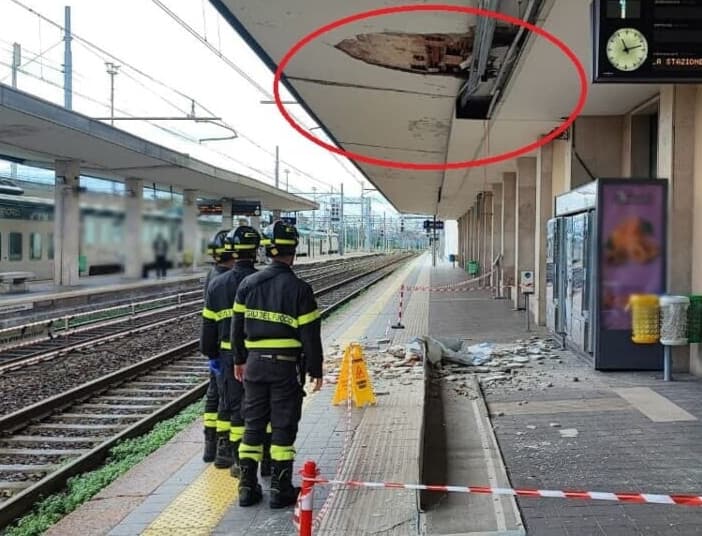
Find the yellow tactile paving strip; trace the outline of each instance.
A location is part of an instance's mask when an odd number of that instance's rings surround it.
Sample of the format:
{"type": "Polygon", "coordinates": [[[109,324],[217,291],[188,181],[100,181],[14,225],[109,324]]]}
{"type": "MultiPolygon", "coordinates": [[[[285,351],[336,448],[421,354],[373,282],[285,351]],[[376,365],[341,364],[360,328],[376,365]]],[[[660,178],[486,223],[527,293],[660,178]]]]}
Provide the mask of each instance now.
{"type": "Polygon", "coordinates": [[[217,525],[228,509],[238,496],[238,480],[231,477],[228,470],[218,469],[211,465],[164,510],[142,534],[144,536],[208,536],[217,525]]]}
{"type": "MultiPolygon", "coordinates": [[[[198,478],[173,500],[149,526],[146,530],[142,532],[140,536],[209,536],[238,497],[238,479],[232,477],[229,470],[215,468],[213,465],[209,465],[198,478]]],[[[303,399],[303,410],[314,396],[312,393],[303,399]]]]}

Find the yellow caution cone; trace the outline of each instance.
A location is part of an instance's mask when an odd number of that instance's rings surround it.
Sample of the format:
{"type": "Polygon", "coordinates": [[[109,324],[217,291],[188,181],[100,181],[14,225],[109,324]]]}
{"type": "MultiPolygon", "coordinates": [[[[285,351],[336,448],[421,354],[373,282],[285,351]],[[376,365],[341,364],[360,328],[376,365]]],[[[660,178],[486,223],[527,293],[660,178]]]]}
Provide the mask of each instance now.
{"type": "Polygon", "coordinates": [[[352,343],[345,349],[341,371],[334,396],[333,403],[335,405],[348,400],[350,395],[356,407],[362,407],[369,404],[375,404],[377,403],[364,358],[362,347],[356,343],[352,343]]]}

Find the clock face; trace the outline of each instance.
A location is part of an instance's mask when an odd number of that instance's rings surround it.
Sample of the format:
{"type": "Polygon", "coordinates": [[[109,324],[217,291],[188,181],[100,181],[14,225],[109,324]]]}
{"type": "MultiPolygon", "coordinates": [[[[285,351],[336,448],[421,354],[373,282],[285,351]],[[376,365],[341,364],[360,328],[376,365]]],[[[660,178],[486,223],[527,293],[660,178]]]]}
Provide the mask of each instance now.
{"type": "Polygon", "coordinates": [[[643,65],[648,56],[648,44],[646,38],[640,31],[633,28],[620,28],[612,34],[607,43],[606,51],[607,57],[612,66],[621,71],[634,71],[643,65]]]}

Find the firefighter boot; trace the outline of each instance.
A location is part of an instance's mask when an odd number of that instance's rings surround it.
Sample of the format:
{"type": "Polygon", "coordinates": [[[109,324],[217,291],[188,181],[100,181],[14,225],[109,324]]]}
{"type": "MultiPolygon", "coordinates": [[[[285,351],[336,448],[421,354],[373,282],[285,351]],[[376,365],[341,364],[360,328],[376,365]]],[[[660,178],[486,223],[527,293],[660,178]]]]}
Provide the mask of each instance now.
{"type": "Polygon", "coordinates": [[[217,445],[217,436],[215,428],[204,428],[205,443],[203,457],[203,461],[209,463],[215,460],[217,445]]]}
{"type": "Polygon", "coordinates": [[[238,487],[239,497],[239,507],[246,507],[252,506],[258,503],[262,500],[262,489],[257,479],[258,465],[256,461],[249,458],[244,458],[240,460],[240,468],[241,474],[238,487]]]}
{"type": "Polygon", "coordinates": [[[224,432],[222,433],[218,433],[217,448],[216,456],[214,462],[214,466],[219,469],[229,468],[233,463],[233,458],[232,445],[229,440],[229,432],[224,432]]]}
{"type": "Polygon", "coordinates": [[[272,435],[268,433],[265,436],[263,446],[263,457],[261,462],[260,471],[262,477],[269,477],[272,473],[270,452],[271,442],[272,435]]]}
{"type": "Polygon", "coordinates": [[[231,446],[233,454],[233,462],[230,469],[230,473],[232,477],[237,478],[241,478],[240,461],[238,451],[241,441],[237,441],[235,442],[231,442],[231,446]]]}
{"type": "Polygon", "coordinates": [[[281,509],[292,505],[296,503],[300,490],[298,487],[293,487],[292,482],[293,461],[274,461],[272,464],[272,474],[270,494],[270,508],[275,509],[281,509]]]}

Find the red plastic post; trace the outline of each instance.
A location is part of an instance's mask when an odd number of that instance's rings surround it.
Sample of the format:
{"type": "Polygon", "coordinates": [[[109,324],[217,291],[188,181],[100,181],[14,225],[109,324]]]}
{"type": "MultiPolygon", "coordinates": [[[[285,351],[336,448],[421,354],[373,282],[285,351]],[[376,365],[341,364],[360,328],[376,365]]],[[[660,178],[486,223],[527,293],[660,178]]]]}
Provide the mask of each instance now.
{"type": "Polygon", "coordinates": [[[316,479],[319,473],[315,461],[306,461],[301,472],[303,478],[299,501],[300,505],[299,520],[299,536],[312,536],[313,514],[314,479],[316,479]]]}
{"type": "Polygon", "coordinates": [[[404,290],[404,284],[402,284],[400,288],[400,297],[399,302],[398,319],[397,324],[390,326],[394,329],[404,329],[404,325],[402,323],[402,312],[403,308],[404,290]]]}

